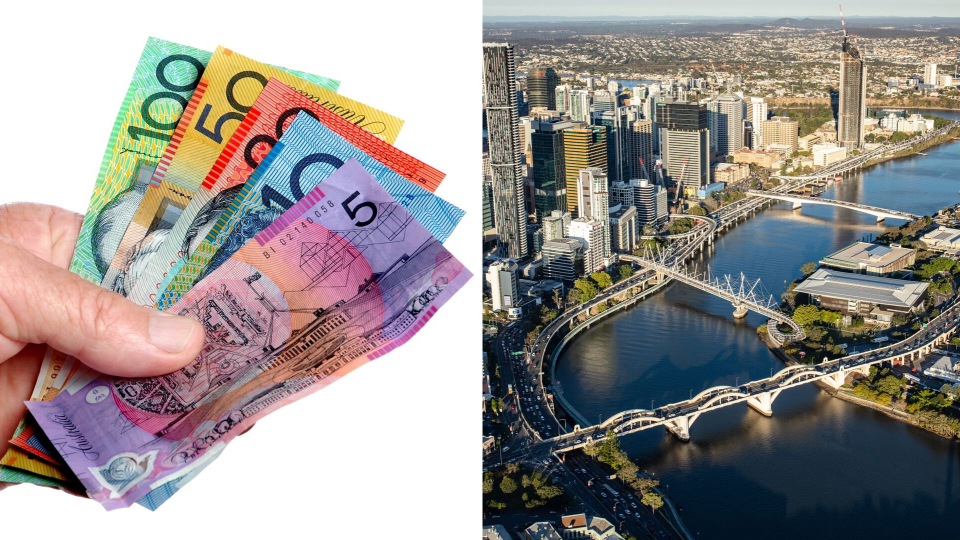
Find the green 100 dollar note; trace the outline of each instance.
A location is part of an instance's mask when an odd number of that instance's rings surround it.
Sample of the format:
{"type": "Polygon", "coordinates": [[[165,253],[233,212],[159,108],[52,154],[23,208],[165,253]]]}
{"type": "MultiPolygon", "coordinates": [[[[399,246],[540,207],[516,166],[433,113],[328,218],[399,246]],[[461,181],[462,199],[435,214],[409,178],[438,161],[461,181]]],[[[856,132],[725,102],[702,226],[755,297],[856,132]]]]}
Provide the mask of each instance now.
{"type": "Polygon", "coordinates": [[[142,189],[136,189],[138,178],[150,178],[165,150],[184,110],[200,80],[212,53],[198,49],[154,38],[149,38],[135,70],[134,75],[115,121],[69,269],[84,278],[99,285],[129,221],[109,219],[119,213],[114,211],[101,218],[104,211],[129,205],[136,208],[142,195],[142,189]]]}

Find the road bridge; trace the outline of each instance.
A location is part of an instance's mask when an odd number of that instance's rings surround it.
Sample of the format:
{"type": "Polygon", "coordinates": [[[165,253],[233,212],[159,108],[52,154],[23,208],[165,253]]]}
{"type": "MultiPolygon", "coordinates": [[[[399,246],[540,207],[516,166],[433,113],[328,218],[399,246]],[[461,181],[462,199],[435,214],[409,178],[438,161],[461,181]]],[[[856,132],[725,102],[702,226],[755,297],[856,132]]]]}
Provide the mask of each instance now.
{"type": "Polygon", "coordinates": [[[844,208],[872,215],[876,217],[878,222],[888,218],[900,219],[910,221],[917,219],[919,216],[910,213],[862,204],[810,196],[792,195],[787,195],[772,191],[752,190],[746,191],[750,195],[766,198],[794,202],[794,209],[798,209],[804,204],[812,204],[825,205],[844,208]]]}
{"type": "Polygon", "coordinates": [[[619,412],[596,425],[584,427],[577,424],[571,432],[539,442],[538,447],[564,453],[603,438],[609,430],[620,436],[662,426],[682,440],[689,440],[691,426],[703,413],[745,402],[748,406],[766,416],[773,416],[772,404],[782,391],[805,384],[821,381],[832,388],[839,389],[844,383],[847,376],[853,374],[868,374],[870,366],[885,362],[897,365],[907,364],[936,350],[938,346],[949,341],[960,319],[960,305],[955,301],[924,328],[903,341],[881,348],[854,354],[812,365],[796,364],[787,367],[770,377],[757,380],[738,386],[716,386],[705,390],[690,399],[653,409],[636,409],[619,412]]]}

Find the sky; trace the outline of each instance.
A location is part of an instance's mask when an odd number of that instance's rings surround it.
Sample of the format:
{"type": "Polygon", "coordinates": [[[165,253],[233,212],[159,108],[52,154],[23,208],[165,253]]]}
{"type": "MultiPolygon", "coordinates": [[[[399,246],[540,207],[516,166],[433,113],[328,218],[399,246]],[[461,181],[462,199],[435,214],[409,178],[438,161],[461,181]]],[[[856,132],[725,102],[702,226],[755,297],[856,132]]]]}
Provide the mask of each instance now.
{"type": "MultiPolygon", "coordinates": [[[[731,0],[688,0],[676,3],[652,0],[483,0],[483,16],[560,16],[569,17],[586,16],[591,17],[606,16],[751,16],[804,18],[805,17],[839,17],[838,2],[834,0],[811,0],[803,3],[804,8],[797,8],[794,2],[731,0]]],[[[908,16],[915,17],[938,16],[960,16],[960,0],[843,0],[844,16],[908,16]]]]}

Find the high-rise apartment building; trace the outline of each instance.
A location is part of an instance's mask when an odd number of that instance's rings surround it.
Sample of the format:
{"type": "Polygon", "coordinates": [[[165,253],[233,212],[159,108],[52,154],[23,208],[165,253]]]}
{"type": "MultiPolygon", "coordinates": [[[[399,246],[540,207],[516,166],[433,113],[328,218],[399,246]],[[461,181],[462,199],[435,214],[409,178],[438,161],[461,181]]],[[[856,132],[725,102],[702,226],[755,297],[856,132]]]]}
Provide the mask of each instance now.
{"type": "Polygon", "coordinates": [[[936,86],[938,85],[938,67],[936,63],[926,63],[924,66],[924,84],[936,86]]]}
{"type": "Polygon", "coordinates": [[[555,118],[546,121],[535,120],[531,122],[531,138],[535,208],[538,222],[555,210],[567,210],[567,193],[564,158],[564,130],[574,127],[571,122],[555,118]]]}
{"type": "Polygon", "coordinates": [[[579,241],[583,245],[584,251],[584,273],[588,275],[598,270],[603,267],[605,259],[603,245],[604,238],[603,231],[603,225],[598,221],[586,217],[583,217],[572,220],[568,234],[568,238],[579,241]]]}
{"type": "Polygon", "coordinates": [[[767,105],[763,98],[751,97],[745,102],[746,114],[746,121],[750,122],[752,126],[752,137],[750,141],[744,141],[745,146],[749,142],[750,148],[754,150],[758,150],[762,149],[762,133],[760,124],[767,119],[768,113],[767,105]]]}
{"type": "Polygon", "coordinates": [[[567,211],[574,215],[579,215],[578,206],[578,200],[576,195],[580,170],[589,167],[597,167],[608,173],[606,130],[605,126],[590,126],[588,127],[567,129],[563,131],[563,144],[567,199],[567,211]]]}
{"type": "Polygon", "coordinates": [[[559,78],[553,68],[549,67],[538,67],[533,69],[528,73],[527,82],[528,103],[530,109],[537,107],[543,107],[550,110],[556,110],[556,96],[555,92],[559,82],[559,78]]]}
{"type": "Polygon", "coordinates": [[[781,145],[790,147],[790,153],[796,152],[798,148],[798,123],[785,116],[780,117],[773,117],[761,123],[762,127],[764,149],[770,148],[771,145],[781,145]]]}
{"type": "Polygon", "coordinates": [[[619,253],[632,253],[637,247],[639,237],[636,224],[637,218],[636,208],[632,206],[617,205],[610,208],[609,216],[610,224],[610,247],[612,252],[619,253]]]}
{"type": "Polygon", "coordinates": [[[506,44],[484,43],[483,48],[483,63],[485,107],[486,112],[493,197],[494,219],[498,237],[497,252],[502,257],[520,259],[529,253],[526,238],[526,205],[523,182],[524,176],[519,134],[514,49],[512,45],[506,44]]]}
{"type": "Polygon", "coordinates": [[[569,114],[570,110],[570,94],[571,90],[569,86],[565,85],[557,85],[555,92],[555,96],[556,110],[561,114],[569,114]]]}
{"type": "Polygon", "coordinates": [[[590,121],[591,103],[589,91],[581,90],[573,90],[570,94],[570,117],[572,121],[585,123],[590,121]]]}
{"type": "Polygon", "coordinates": [[[580,170],[578,184],[578,197],[579,217],[585,217],[600,222],[603,228],[603,234],[602,253],[605,258],[610,256],[610,234],[608,180],[607,175],[601,168],[590,167],[580,170]]]}
{"type": "MultiPolygon", "coordinates": [[[[840,55],[840,81],[837,126],[839,142],[849,151],[858,149],[862,146],[864,138],[864,120],[866,113],[866,66],[858,49],[848,39],[845,32],[840,55]]],[[[765,138],[764,144],[768,144],[765,138]]]]}
{"type": "Polygon", "coordinates": [[[709,101],[707,105],[708,111],[708,123],[711,139],[711,144],[718,156],[732,155],[742,149],[743,145],[742,135],[743,131],[743,114],[744,102],[742,98],[728,90],[717,98],[709,101]]]}
{"type": "Polygon", "coordinates": [[[598,90],[594,92],[593,101],[592,112],[614,111],[617,106],[616,96],[605,90],[598,90]]]}

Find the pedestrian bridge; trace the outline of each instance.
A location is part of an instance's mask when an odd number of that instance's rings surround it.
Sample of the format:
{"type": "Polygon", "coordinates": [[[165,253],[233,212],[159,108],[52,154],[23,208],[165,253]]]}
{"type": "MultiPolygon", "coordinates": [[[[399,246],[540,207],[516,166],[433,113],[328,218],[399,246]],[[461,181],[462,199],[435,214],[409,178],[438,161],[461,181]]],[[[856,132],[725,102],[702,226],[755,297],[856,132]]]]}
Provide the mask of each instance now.
{"type": "Polygon", "coordinates": [[[767,326],[769,336],[779,344],[789,341],[801,340],[805,337],[802,327],[786,314],[777,310],[778,304],[771,295],[760,294],[762,287],[759,280],[753,281],[749,280],[741,273],[738,280],[728,275],[721,277],[712,277],[706,274],[700,275],[686,269],[682,260],[670,260],[661,254],[654,254],[646,249],[646,255],[642,257],[627,255],[620,255],[622,260],[635,262],[656,272],[729,301],[735,307],[734,316],[739,318],[746,316],[748,310],[766,316],[769,320],[767,326]],[[792,331],[784,332],[778,328],[781,324],[789,326],[792,331]]]}
{"type": "Polygon", "coordinates": [[[867,205],[849,202],[809,196],[791,195],[771,191],[753,190],[748,190],[747,193],[755,196],[786,201],[790,201],[794,203],[794,209],[800,208],[804,204],[814,204],[832,206],[845,208],[875,216],[878,222],[887,218],[900,219],[910,221],[917,219],[919,216],[910,213],[867,205]]]}
{"type": "Polygon", "coordinates": [[[553,452],[564,452],[579,448],[603,438],[609,430],[621,436],[662,426],[682,440],[689,440],[691,426],[698,417],[707,412],[745,402],[750,407],[766,416],[773,416],[772,404],[783,390],[814,382],[821,381],[833,389],[839,389],[844,383],[847,376],[853,374],[868,374],[870,366],[884,362],[895,364],[907,364],[935,351],[939,345],[947,342],[955,331],[960,314],[960,307],[955,303],[931,321],[927,326],[905,340],[888,346],[810,365],[798,364],[788,366],[770,377],[753,381],[739,386],[717,386],[704,390],[692,398],[657,408],[628,410],[616,414],[596,425],[584,427],[577,425],[571,432],[541,441],[538,445],[548,445],[553,452]]]}

